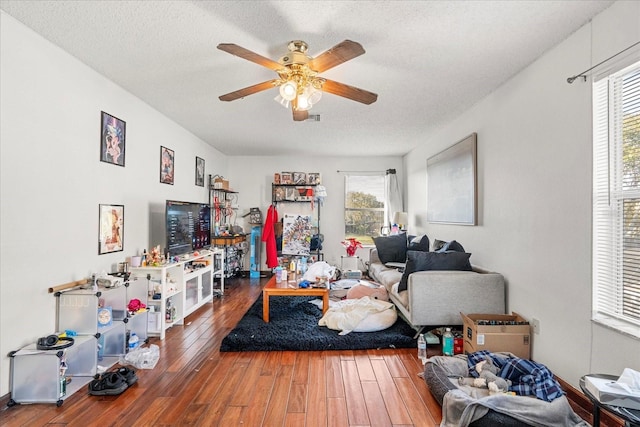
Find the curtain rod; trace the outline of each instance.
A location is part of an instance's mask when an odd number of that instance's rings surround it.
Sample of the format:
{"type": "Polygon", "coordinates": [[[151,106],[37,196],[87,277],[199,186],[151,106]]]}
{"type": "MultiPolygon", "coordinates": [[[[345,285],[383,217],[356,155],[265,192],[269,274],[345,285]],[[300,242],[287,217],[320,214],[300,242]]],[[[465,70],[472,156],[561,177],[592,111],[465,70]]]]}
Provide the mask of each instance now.
{"type": "Polygon", "coordinates": [[[378,173],[395,174],[397,170],[393,169],[388,169],[384,171],[371,170],[369,171],[353,171],[337,170],[337,173],[378,173]]]}
{"type": "Polygon", "coordinates": [[[577,78],[581,77],[586,81],[587,76],[584,74],[616,57],[617,56],[634,47],[639,44],[640,44],[640,40],[625,49],[617,53],[606,59],[586,70],[578,74],[571,77],[567,78],[567,83],[572,84],[577,78]]]}

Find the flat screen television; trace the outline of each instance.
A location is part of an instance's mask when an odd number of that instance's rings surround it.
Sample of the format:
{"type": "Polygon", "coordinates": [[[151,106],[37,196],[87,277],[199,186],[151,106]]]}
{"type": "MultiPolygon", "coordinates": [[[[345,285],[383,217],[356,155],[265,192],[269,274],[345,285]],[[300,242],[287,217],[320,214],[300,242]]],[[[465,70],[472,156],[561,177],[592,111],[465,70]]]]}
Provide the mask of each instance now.
{"type": "Polygon", "coordinates": [[[210,213],[210,209],[208,204],[166,200],[166,235],[167,243],[166,247],[171,256],[183,254],[210,246],[211,226],[210,213]]]}

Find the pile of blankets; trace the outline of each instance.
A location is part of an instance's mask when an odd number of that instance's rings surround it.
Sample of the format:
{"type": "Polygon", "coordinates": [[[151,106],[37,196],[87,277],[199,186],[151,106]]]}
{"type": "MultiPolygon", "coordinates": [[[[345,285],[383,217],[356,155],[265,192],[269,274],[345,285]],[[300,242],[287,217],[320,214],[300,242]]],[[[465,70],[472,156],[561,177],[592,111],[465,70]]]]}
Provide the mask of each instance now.
{"type": "Polygon", "coordinates": [[[530,426],[585,427],[590,426],[573,411],[560,385],[553,378],[552,372],[545,366],[530,360],[518,358],[509,353],[493,353],[485,350],[467,355],[458,355],[453,357],[435,356],[426,361],[440,366],[455,387],[444,394],[443,401],[441,427],[464,427],[485,416],[491,410],[509,416],[530,426]],[[492,362],[500,369],[498,375],[513,382],[509,389],[517,395],[503,393],[490,395],[486,389],[458,385],[458,377],[477,377],[476,363],[491,357],[492,362]]]}
{"type": "Polygon", "coordinates": [[[531,360],[514,357],[506,357],[502,355],[484,350],[469,354],[467,362],[470,376],[478,377],[479,375],[475,368],[476,364],[488,358],[499,368],[498,376],[511,381],[513,383],[508,389],[518,395],[525,396],[534,396],[539,399],[549,402],[564,395],[564,393],[559,384],[553,377],[552,373],[545,365],[537,363],[531,360]]]}

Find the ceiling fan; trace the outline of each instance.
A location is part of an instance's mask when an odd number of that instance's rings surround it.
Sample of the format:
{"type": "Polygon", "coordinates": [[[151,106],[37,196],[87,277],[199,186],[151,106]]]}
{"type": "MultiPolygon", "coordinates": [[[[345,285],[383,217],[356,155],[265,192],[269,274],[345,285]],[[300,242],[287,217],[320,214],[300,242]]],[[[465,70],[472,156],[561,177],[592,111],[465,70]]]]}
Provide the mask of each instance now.
{"type": "Polygon", "coordinates": [[[282,56],[277,62],[234,44],[228,43],[219,44],[217,48],[231,54],[273,70],[278,74],[277,78],[228,93],[218,98],[223,101],[231,101],[275,87],[279,87],[279,95],[274,99],[287,108],[291,105],[294,121],[304,121],[309,117],[308,110],[321,98],[323,91],[366,104],[371,104],[377,100],[377,94],[318,76],[321,73],[365,53],[364,48],[357,42],[346,40],[313,58],[306,54],[308,46],[303,40],[293,40],[288,45],[289,52],[282,56]]]}

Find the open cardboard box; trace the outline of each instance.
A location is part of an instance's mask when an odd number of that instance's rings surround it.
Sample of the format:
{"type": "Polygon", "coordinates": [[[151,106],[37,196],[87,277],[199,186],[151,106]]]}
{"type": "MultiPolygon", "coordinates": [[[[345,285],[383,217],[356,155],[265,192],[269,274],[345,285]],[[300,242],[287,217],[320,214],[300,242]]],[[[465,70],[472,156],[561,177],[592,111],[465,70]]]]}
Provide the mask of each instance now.
{"type": "Polygon", "coordinates": [[[460,313],[463,321],[464,354],[468,354],[482,350],[487,350],[493,352],[510,352],[519,358],[529,359],[531,352],[531,331],[529,323],[517,313],[510,314],[468,314],[460,313]]]}

